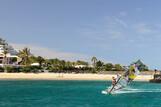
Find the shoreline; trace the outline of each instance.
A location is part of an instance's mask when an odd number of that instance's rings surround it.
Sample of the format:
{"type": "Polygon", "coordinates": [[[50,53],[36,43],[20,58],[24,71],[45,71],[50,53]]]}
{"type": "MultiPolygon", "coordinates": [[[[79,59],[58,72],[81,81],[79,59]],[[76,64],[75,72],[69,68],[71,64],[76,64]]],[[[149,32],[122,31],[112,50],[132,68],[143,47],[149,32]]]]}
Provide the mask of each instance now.
{"type": "MultiPolygon", "coordinates": [[[[62,73],[0,73],[0,80],[98,80],[107,81],[111,81],[112,76],[115,76],[116,78],[116,74],[74,74],[70,73],[72,74],[62,73]]],[[[151,75],[138,75],[135,80],[136,81],[148,81],[154,77],[151,75]]]]}

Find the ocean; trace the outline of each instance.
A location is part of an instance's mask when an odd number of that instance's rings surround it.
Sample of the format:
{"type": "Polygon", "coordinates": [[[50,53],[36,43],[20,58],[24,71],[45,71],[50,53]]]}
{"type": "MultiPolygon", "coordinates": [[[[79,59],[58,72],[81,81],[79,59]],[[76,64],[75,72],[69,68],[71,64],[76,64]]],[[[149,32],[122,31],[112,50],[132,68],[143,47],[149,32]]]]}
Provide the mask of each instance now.
{"type": "Polygon", "coordinates": [[[0,107],[161,107],[161,84],[150,83],[146,82],[135,82],[131,83],[127,90],[118,92],[117,93],[113,95],[109,95],[103,94],[100,92],[103,90],[108,86],[110,86],[111,82],[107,81],[61,81],[31,80],[1,80],[0,83],[0,107]]]}

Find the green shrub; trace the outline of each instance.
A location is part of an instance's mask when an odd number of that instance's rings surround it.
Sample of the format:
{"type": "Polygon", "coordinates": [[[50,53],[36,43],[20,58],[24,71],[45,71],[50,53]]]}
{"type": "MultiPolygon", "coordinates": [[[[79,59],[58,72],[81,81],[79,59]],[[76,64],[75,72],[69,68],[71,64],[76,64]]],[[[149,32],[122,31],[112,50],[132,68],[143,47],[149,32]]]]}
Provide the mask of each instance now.
{"type": "Polygon", "coordinates": [[[28,73],[32,73],[30,72],[36,73],[40,72],[41,68],[38,66],[25,66],[20,68],[20,72],[28,73]]]}
{"type": "Polygon", "coordinates": [[[11,66],[5,66],[7,67],[3,68],[5,70],[9,73],[20,72],[19,67],[11,66]]]}
{"type": "Polygon", "coordinates": [[[4,68],[2,67],[0,67],[0,72],[4,72],[4,68]]]}

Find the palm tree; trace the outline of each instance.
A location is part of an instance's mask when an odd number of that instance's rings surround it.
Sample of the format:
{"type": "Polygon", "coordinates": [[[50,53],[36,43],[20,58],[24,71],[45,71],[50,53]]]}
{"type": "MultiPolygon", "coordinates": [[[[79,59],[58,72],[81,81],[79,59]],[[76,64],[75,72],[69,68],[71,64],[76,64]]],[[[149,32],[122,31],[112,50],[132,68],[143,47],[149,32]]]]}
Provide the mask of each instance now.
{"type": "Polygon", "coordinates": [[[6,65],[7,64],[8,64],[7,58],[8,50],[7,46],[5,44],[3,47],[4,52],[3,50],[4,57],[3,58],[3,63],[5,72],[7,72],[6,65]]]}
{"type": "Polygon", "coordinates": [[[38,62],[40,67],[42,67],[42,63],[46,61],[45,60],[43,57],[39,56],[38,55],[37,60],[38,62]]]}
{"type": "Polygon", "coordinates": [[[8,63],[7,58],[8,51],[6,50],[3,51],[4,56],[3,59],[3,63],[6,64],[8,63]]]}
{"type": "Polygon", "coordinates": [[[5,43],[7,42],[1,38],[0,39],[0,45],[2,45],[7,46],[8,44],[9,43],[5,43]]]}
{"type": "Polygon", "coordinates": [[[30,58],[30,63],[33,63],[38,62],[37,59],[37,57],[33,55],[31,55],[30,58]]]}
{"type": "Polygon", "coordinates": [[[30,49],[28,48],[24,48],[24,49],[19,51],[19,57],[22,58],[22,62],[21,63],[26,66],[30,64],[30,54],[31,56],[30,49]]]}
{"type": "Polygon", "coordinates": [[[95,69],[96,66],[97,58],[95,56],[94,57],[93,56],[91,60],[95,69]]]}

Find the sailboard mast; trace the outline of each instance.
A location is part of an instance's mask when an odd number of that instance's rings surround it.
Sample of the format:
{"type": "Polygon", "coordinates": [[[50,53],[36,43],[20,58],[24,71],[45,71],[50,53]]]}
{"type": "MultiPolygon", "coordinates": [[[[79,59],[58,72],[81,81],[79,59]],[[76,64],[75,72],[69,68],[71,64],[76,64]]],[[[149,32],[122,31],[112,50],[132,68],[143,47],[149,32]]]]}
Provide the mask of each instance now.
{"type": "Polygon", "coordinates": [[[121,76],[117,76],[117,79],[114,85],[113,83],[106,91],[107,93],[111,94],[117,90],[119,90],[125,88],[130,82],[134,80],[136,76],[140,73],[136,65],[132,65],[133,68],[131,69],[125,69],[125,71],[121,76]]]}

